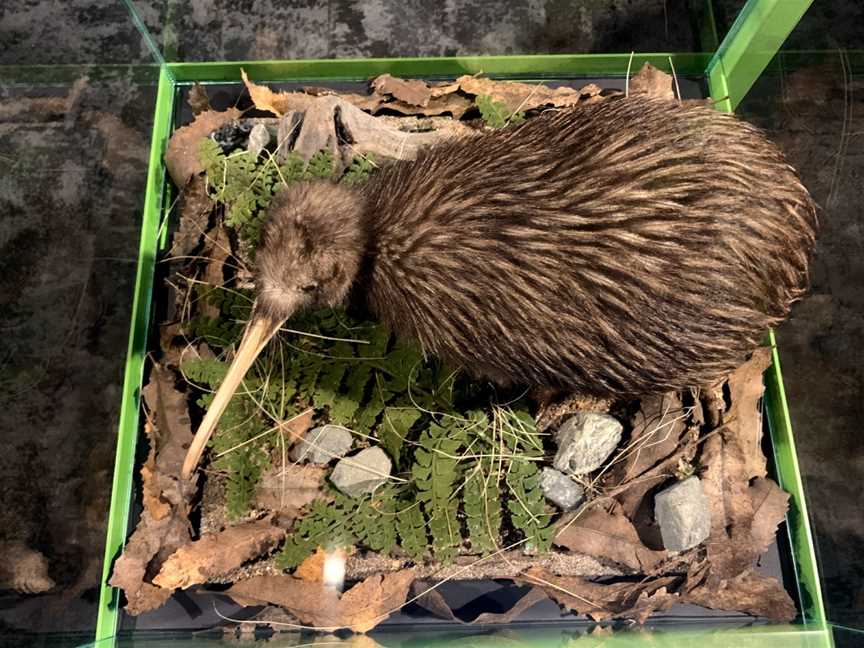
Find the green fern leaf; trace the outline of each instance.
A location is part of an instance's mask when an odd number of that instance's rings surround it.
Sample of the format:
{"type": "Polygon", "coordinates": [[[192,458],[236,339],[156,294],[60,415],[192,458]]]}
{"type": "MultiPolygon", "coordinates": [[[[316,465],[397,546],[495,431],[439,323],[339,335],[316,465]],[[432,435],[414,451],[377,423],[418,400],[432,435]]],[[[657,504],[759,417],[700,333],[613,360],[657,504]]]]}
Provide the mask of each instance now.
{"type": "Polygon", "coordinates": [[[498,549],[502,519],[502,515],[497,475],[489,458],[484,458],[477,461],[473,468],[469,470],[463,491],[464,510],[472,549],[481,554],[492,553],[498,549]]]}
{"type": "Polygon", "coordinates": [[[515,125],[524,121],[524,112],[511,113],[506,104],[502,101],[497,101],[488,95],[478,95],[475,100],[475,104],[480,111],[482,118],[487,126],[494,129],[499,129],[511,124],[515,125]]]}
{"type": "Polygon", "coordinates": [[[334,172],[333,163],[333,156],[329,151],[321,150],[314,154],[309,161],[304,173],[304,179],[310,180],[331,178],[334,172]]]}
{"type": "Polygon", "coordinates": [[[520,530],[528,541],[529,546],[542,552],[549,549],[555,528],[550,525],[551,515],[546,512],[544,496],[540,488],[540,473],[535,462],[524,459],[512,459],[506,480],[511,496],[507,504],[513,526],[520,530]]]}
{"type": "Polygon", "coordinates": [[[398,509],[395,519],[395,524],[399,539],[401,549],[416,561],[422,560],[428,553],[428,541],[426,529],[426,523],[421,508],[420,502],[407,503],[399,500],[396,505],[398,509]]]}
{"type": "Polygon", "coordinates": [[[356,156],[342,178],[341,182],[347,185],[354,186],[362,184],[366,182],[370,173],[377,167],[374,160],[374,155],[371,153],[365,156],[360,155],[356,156]]]}

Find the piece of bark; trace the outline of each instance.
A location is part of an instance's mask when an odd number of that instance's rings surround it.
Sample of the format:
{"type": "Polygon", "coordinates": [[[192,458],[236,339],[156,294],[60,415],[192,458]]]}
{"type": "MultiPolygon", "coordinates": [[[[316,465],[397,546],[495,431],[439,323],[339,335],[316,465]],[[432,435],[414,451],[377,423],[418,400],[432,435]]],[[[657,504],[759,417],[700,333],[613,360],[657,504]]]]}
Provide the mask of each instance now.
{"type": "Polygon", "coordinates": [[[654,612],[668,609],[679,600],[679,595],[673,590],[682,579],[676,576],[667,576],[633,582],[596,583],[583,578],[561,577],[541,569],[531,568],[517,581],[531,584],[542,590],[560,605],[578,614],[586,614],[596,621],[602,621],[613,618],[631,619],[642,624],[654,612]]]}
{"type": "Polygon", "coordinates": [[[225,574],[239,567],[247,561],[268,553],[280,543],[285,535],[285,530],[273,525],[271,519],[265,519],[233,526],[217,533],[204,534],[200,539],[178,548],[163,564],[153,583],[158,586],[166,589],[187,588],[193,585],[205,583],[217,576],[225,574]]]}
{"type": "Polygon", "coordinates": [[[181,192],[179,207],[179,226],[172,238],[172,246],[169,252],[169,257],[184,257],[190,255],[200,244],[202,238],[208,227],[210,215],[214,204],[207,192],[205,177],[195,175],[191,178],[181,192]]]}
{"type": "Polygon", "coordinates": [[[302,621],[306,625],[315,626],[317,630],[330,631],[347,628],[359,633],[368,632],[404,604],[415,574],[409,569],[390,574],[372,576],[357,584],[340,596],[337,591],[322,584],[307,581],[289,576],[262,576],[239,582],[224,592],[241,604],[259,603],[271,603],[282,607],[302,621]]]}
{"type": "Polygon", "coordinates": [[[423,80],[397,78],[389,74],[383,74],[375,78],[370,84],[378,95],[389,95],[397,100],[413,106],[426,107],[431,99],[431,92],[427,84],[423,80]]]}
{"type": "Polygon", "coordinates": [[[416,580],[412,587],[412,598],[419,605],[437,617],[464,625],[485,625],[510,623],[517,619],[520,615],[540,602],[549,598],[545,592],[538,588],[532,588],[507,610],[499,613],[487,612],[482,613],[470,620],[465,620],[454,611],[448,604],[437,588],[430,583],[416,580]]]}
{"type": "Polygon", "coordinates": [[[704,582],[683,595],[682,601],[713,609],[726,610],[742,612],[776,621],[790,622],[798,615],[796,608],[788,593],[777,579],[752,570],[748,570],[732,578],[714,584],[704,582]]]}
{"type": "Polygon", "coordinates": [[[230,108],[225,111],[209,111],[198,114],[192,123],[176,130],[170,138],[165,157],[166,167],[172,179],[177,187],[184,187],[190,178],[204,171],[199,155],[201,140],[220,127],[239,118],[242,112],[235,108],[230,108]]]}
{"type": "Polygon", "coordinates": [[[576,552],[610,560],[641,573],[651,572],[662,562],[668,558],[668,552],[651,550],[643,544],[633,524],[616,505],[611,512],[600,506],[591,506],[573,515],[565,515],[556,524],[557,531],[553,541],[554,544],[576,552]]]}
{"type": "Polygon", "coordinates": [[[629,79],[629,93],[632,97],[637,95],[654,98],[673,100],[677,97],[673,88],[673,77],[650,64],[646,62],[639,71],[629,79]]]}

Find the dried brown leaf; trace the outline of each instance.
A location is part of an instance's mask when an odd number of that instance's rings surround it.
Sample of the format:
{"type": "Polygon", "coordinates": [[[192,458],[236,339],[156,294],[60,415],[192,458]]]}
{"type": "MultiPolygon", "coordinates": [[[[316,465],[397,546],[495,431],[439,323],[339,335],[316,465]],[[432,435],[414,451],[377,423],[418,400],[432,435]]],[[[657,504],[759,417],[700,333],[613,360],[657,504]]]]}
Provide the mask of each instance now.
{"type": "Polygon", "coordinates": [[[184,187],[190,178],[205,170],[199,159],[199,149],[201,140],[220,127],[239,118],[242,112],[235,108],[230,108],[225,111],[209,111],[198,114],[192,123],[176,130],[169,141],[165,158],[166,167],[172,179],[177,187],[184,187]]]}
{"type": "Polygon", "coordinates": [[[320,545],[313,554],[308,557],[294,570],[293,575],[296,578],[311,582],[323,582],[324,578],[324,567],[327,557],[327,553],[320,545]]]}
{"type": "Polygon", "coordinates": [[[412,588],[413,597],[420,596],[414,601],[419,605],[439,618],[465,625],[485,625],[510,623],[523,613],[538,603],[548,598],[547,594],[539,588],[532,588],[509,609],[505,612],[497,613],[486,612],[479,615],[471,621],[465,621],[450,607],[438,589],[432,589],[430,584],[425,582],[415,582],[412,588]]]}
{"type": "Polygon", "coordinates": [[[455,119],[459,119],[475,105],[470,99],[460,94],[450,94],[430,99],[427,105],[422,108],[412,104],[396,100],[384,102],[379,102],[372,107],[368,108],[361,103],[354,103],[359,107],[376,115],[385,109],[408,116],[437,116],[449,114],[455,119]]]}
{"type": "Polygon", "coordinates": [[[461,91],[470,95],[490,95],[493,100],[503,102],[511,112],[530,110],[544,106],[552,106],[559,107],[575,105],[588,98],[598,96],[600,91],[599,87],[594,84],[590,84],[578,89],[564,86],[552,89],[542,84],[530,84],[508,81],[497,81],[487,78],[465,75],[457,79],[456,83],[461,91]]]}
{"type": "Polygon", "coordinates": [[[145,495],[148,501],[135,530],[114,565],[109,583],[124,590],[127,598],[126,610],[134,615],[154,609],[162,605],[170,596],[171,590],[160,588],[147,581],[147,574],[156,573],[167,558],[190,540],[189,505],[197,489],[197,480],[183,480],[179,478],[180,468],[193,435],[189,418],[186,396],[177,390],[173,374],[156,363],[152,370],[150,380],[141,392],[149,410],[147,431],[150,437],[152,461],[148,459],[145,495]],[[168,515],[164,515],[165,506],[171,507],[168,515]],[[162,516],[157,519],[150,511],[162,516]]]}
{"type": "Polygon", "coordinates": [[[586,614],[596,621],[601,621],[612,618],[621,618],[632,619],[642,624],[654,612],[668,609],[679,600],[679,595],[671,590],[681,579],[675,576],[667,576],[633,582],[596,583],[580,577],[560,577],[542,569],[532,568],[525,573],[523,580],[541,589],[551,598],[566,608],[580,614],[586,614]]]}
{"type": "Polygon", "coordinates": [[[179,210],[179,226],[172,239],[172,246],[169,253],[170,257],[182,257],[188,255],[197,248],[208,226],[210,214],[213,208],[213,202],[208,194],[204,177],[195,175],[191,178],[181,192],[179,210]]]}
{"type": "Polygon", "coordinates": [[[279,513],[287,517],[295,517],[303,507],[323,496],[323,484],[328,471],[327,467],[308,464],[289,464],[282,468],[275,468],[263,474],[256,487],[255,503],[258,508],[279,513]]]}
{"type": "Polygon", "coordinates": [[[219,532],[206,534],[199,539],[177,549],[163,564],[158,574],[153,580],[154,584],[165,589],[187,588],[193,585],[209,582],[213,578],[226,574],[239,567],[247,561],[267,553],[276,547],[284,537],[286,531],[273,525],[271,519],[263,519],[230,527],[219,532]]]}
{"type": "Polygon", "coordinates": [[[399,101],[412,106],[426,107],[431,97],[431,90],[424,81],[415,79],[403,79],[394,77],[389,74],[384,74],[377,77],[372,81],[371,86],[378,95],[389,95],[399,101]]]}
{"type": "MultiPolygon", "coordinates": [[[[770,497],[769,508],[765,513],[766,520],[757,527],[755,540],[752,530],[756,505],[764,503],[751,493],[750,478],[764,472],[765,458],[761,449],[761,419],[757,407],[763,393],[762,374],[770,362],[770,349],[760,349],[728,378],[732,404],[723,417],[724,422],[718,433],[704,442],[699,462],[707,467],[702,477],[703,488],[711,508],[712,530],[706,545],[711,565],[708,583],[715,587],[719,582],[736,576],[749,568],[762,551],[764,542],[770,543],[770,533],[765,526],[776,527],[779,496],[770,497]]],[[[757,488],[769,488],[764,483],[757,488]]]]}
{"type": "Polygon", "coordinates": [[[289,92],[275,93],[267,87],[250,81],[245,71],[241,69],[241,76],[244,83],[256,108],[280,116],[289,111],[293,110],[306,111],[314,102],[316,97],[300,92],[289,92]]]}
{"type": "Polygon", "coordinates": [[[756,479],[750,487],[749,492],[754,515],[751,527],[751,535],[753,542],[753,549],[757,556],[763,554],[775,540],[777,527],[784,519],[788,506],[789,494],[781,489],[775,482],[769,479],[756,479]]]}
{"type": "Polygon", "coordinates": [[[211,109],[208,95],[205,87],[199,83],[195,83],[189,91],[187,101],[194,115],[198,115],[211,109]]]}
{"type": "Polygon", "coordinates": [[[642,399],[639,410],[632,420],[632,431],[628,443],[629,451],[610,470],[604,482],[606,489],[617,489],[629,484],[617,497],[626,515],[632,519],[636,514],[647,492],[667,479],[671,471],[667,468],[676,466],[681,459],[689,460],[695,448],[690,443],[682,443],[682,438],[688,431],[688,417],[683,407],[681,396],[676,392],[669,392],[665,394],[648,396],[642,399]],[[648,475],[653,468],[653,476],[648,475]]]}
{"type": "Polygon", "coordinates": [[[654,98],[675,100],[676,96],[673,87],[673,77],[650,64],[646,62],[642,67],[639,72],[632,76],[629,81],[629,91],[630,95],[637,95],[646,96],[654,98]]]}
{"type": "Polygon", "coordinates": [[[357,584],[340,596],[336,591],[323,585],[288,576],[261,576],[238,582],[224,593],[244,603],[255,601],[279,605],[306,624],[322,630],[333,630],[345,628],[362,633],[372,629],[404,604],[414,576],[412,570],[405,570],[395,573],[372,576],[357,584]]]}
{"type": "Polygon", "coordinates": [[[752,570],[748,570],[734,577],[715,584],[706,581],[683,595],[682,601],[713,609],[738,611],[777,621],[792,621],[797,613],[794,603],[779,581],[774,578],[752,570]]]}
{"type": "Polygon", "coordinates": [[[761,401],[764,392],[763,373],[772,363],[771,348],[759,348],[753,353],[751,358],[731,375],[728,382],[731,404],[728,414],[724,419],[728,424],[729,431],[724,436],[736,436],[744,455],[744,474],[748,480],[758,477],[762,478],[766,476],[766,458],[761,447],[763,432],[762,424],[761,401]]]}
{"type": "MultiPolygon", "coordinates": [[[[202,280],[209,291],[222,287],[225,280],[224,271],[225,265],[231,255],[230,239],[224,226],[220,225],[213,229],[206,237],[204,255],[207,259],[202,280]]],[[[206,298],[198,301],[202,314],[209,318],[216,319],[220,317],[219,307],[211,303],[206,298]]]]}
{"type": "Polygon", "coordinates": [[[600,506],[594,506],[575,515],[565,515],[556,525],[558,530],[553,542],[557,545],[579,553],[610,560],[642,573],[646,573],[655,569],[657,565],[668,557],[667,552],[651,550],[643,544],[633,524],[617,506],[611,513],[600,506]]]}

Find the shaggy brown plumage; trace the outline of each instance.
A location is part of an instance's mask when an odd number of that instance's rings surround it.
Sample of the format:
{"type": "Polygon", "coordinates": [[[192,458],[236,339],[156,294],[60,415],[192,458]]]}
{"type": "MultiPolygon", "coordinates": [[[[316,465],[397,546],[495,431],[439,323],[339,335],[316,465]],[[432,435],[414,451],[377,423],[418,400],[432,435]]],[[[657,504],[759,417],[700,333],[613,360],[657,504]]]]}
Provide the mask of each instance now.
{"type": "Polygon", "coordinates": [[[544,114],[516,128],[440,145],[412,160],[385,167],[360,191],[325,183],[301,184],[283,191],[273,203],[258,257],[258,312],[280,319],[309,304],[338,304],[357,281],[373,312],[397,334],[417,340],[425,351],[457,363],[474,375],[498,381],[562,387],[603,395],[632,395],[710,383],[742,362],[805,289],[817,225],[815,204],[777,148],[756,127],[707,107],[654,100],[624,98],[544,114]]]}

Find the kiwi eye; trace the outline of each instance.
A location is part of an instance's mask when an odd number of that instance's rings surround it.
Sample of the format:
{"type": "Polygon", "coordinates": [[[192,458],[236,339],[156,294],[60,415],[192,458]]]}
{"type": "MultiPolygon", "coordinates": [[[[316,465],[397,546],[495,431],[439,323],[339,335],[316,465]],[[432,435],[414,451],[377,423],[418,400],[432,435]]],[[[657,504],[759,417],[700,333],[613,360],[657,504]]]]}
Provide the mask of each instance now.
{"type": "Polygon", "coordinates": [[[313,292],[318,289],[316,288],[318,287],[316,283],[312,283],[301,286],[301,290],[305,293],[309,293],[313,292]]]}

